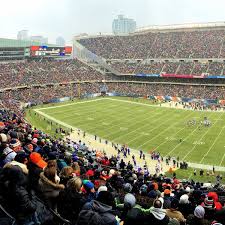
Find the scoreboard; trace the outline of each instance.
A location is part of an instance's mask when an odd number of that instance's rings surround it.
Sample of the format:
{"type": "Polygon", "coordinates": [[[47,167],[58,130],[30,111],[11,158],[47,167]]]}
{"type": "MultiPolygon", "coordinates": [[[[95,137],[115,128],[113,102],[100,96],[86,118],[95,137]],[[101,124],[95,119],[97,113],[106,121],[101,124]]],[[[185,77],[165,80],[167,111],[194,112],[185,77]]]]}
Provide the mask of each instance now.
{"type": "Polygon", "coordinates": [[[60,57],[71,56],[72,52],[72,48],[71,46],[61,47],[57,47],[39,46],[31,46],[30,49],[30,57],[60,57]]]}

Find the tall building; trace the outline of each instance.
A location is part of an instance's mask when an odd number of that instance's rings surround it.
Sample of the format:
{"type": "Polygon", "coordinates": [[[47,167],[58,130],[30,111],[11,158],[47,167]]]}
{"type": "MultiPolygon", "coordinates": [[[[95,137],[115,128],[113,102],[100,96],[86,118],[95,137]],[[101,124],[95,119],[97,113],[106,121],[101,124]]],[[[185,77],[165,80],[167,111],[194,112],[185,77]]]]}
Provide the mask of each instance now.
{"type": "Polygon", "coordinates": [[[56,45],[59,46],[65,46],[65,41],[63,37],[60,36],[56,38],[56,45]]]}
{"type": "Polygon", "coordinates": [[[118,15],[118,18],[113,20],[112,27],[113,33],[116,34],[128,34],[134,32],[136,29],[136,21],[135,21],[132,19],[126,18],[122,15],[118,15]]]}
{"type": "Polygon", "coordinates": [[[48,42],[48,38],[46,38],[42,36],[32,36],[31,35],[30,40],[34,42],[39,42],[41,44],[47,44],[48,42]]]}
{"type": "Polygon", "coordinates": [[[18,40],[29,40],[28,31],[29,30],[22,30],[18,32],[17,37],[18,40]]]}

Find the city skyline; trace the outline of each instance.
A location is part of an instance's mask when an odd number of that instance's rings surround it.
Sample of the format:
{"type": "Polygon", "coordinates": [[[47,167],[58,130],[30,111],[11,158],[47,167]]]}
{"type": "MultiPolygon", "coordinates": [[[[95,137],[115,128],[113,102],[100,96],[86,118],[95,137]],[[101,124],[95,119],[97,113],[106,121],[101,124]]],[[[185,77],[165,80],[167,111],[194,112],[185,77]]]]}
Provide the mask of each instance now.
{"type": "Polygon", "coordinates": [[[73,36],[82,33],[95,34],[100,33],[112,33],[112,21],[120,14],[135,20],[137,23],[137,27],[156,25],[175,24],[208,22],[225,21],[225,0],[181,0],[160,0],[156,1],[150,0],[85,0],[66,0],[62,1],[56,0],[40,0],[37,2],[33,0],[7,0],[9,1],[0,0],[2,9],[0,17],[0,38],[12,38],[16,39],[18,31],[23,30],[28,30],[31,37],[39,35],[49,38],[49,43],[55,43],[56,37],[61,36],[65,38],[67,44],[71,42],[73,36]]]}

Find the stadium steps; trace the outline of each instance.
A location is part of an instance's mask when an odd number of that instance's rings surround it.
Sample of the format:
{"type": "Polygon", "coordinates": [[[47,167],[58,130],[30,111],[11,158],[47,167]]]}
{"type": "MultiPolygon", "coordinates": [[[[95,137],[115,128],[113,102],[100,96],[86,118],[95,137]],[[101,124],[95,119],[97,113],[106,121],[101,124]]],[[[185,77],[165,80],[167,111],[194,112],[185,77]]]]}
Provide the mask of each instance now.
{"type": "Polygon", "coordinates": [[[162,68],[160,73],[161,75],[162,71],[163,73],[166,66],[166,63],[165,63],[162,68]]]}
{"type": "Polygon", "coordinates": [[[220,58],[223,48],[225,41],[225,40],[222,40],[222,45],[221,43],[220,51],[218,57],[219,58],[220,58]]]}
{"type": "Polygon", "coordinates": [[[179,70],[180,70],[180,66],[182,65],[179,64],[175,72],[175,74],[178,74],[179,70]]]}

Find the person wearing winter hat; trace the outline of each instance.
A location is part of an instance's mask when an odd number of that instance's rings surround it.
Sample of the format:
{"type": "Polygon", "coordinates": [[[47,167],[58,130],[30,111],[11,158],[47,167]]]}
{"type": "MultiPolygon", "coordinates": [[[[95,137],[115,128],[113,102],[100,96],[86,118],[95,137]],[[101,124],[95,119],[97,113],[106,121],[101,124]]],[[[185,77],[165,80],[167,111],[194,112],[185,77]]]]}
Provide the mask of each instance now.
{"type": "Polygon", "coordinates": [[[218,194],[215,192],[209,192],[207,196],[212,198],[214,202],[215,206],[216,211],[217,210],[221,210],[222,208],[222,206],[220,202],[219,201],[218,194]]]}
{"type": "Polygon", "coordinates": [[[3,158],[2,162],[3,161],[2,163],[3,165],[14,160],[14,159],[17,154],[17,153],[12,150],[11,148],[7,147],[3,150],[3,158]]]}
{"type": "Polygon", "coordinates": [[[201,205],[205,208],[212,209],[214,206],[214,202],[212,197],[208,197],[208,195],[204,200],[204,201],[201,205]]]}
{"type": "Polygon", "coordinates": [[[8,139],[6,134],[2,133],[0,135],[0,143],[7,143],[7,141],[8,139]]]}
{"type": "Polygon", "coordinates": [[[140,205],[136,204],[136,199],[134,195],[129,193],[125,195],[124,200],[124,206],[122,216],[122,220],[124,221],[124,225],[129,225],[144,224],[145,216],[145,215],[143,212],[143,210],[140,205]]]}
{"type": "Polygon", "coordinates": [[[83,180],[83,186],[86,192],[87,191],[94,192],[94,185],[91,181],[87,180],[83,180]]]}
{"type": "Polygon", "coordinates": [[[194,209],[193,206],[189,200],[189,196],[187,194],[183,194],[180,198],[179,203],[179,209],[180,211],[184,216],[186,219],[188,215],[192,213],[193,213],[194,209]]]}
{"type": "Polygon", "coordinates": [[[12,139],[9,144],[9,146],[13,151],[18,152],[21,150],[21,144],[19,140],[17,139],[12,139]]]}
{"type": "Polygon", "coordinates": [[[179,201],[177,199],[173,199],[171,202],[171,206],[170,209],[166,209],[166,213],[168,217],[172,219],[175,218],[181,223],[185,223],[186,220],[183,215],[178,209],[179,201]]]}
{"type": "Polygon", "coordinates": [[[28,162],[28,157],[25,152],[21,151],[22,152],[18,152],[15,157],[14,160],[13,160],[10,162],[6,163],[4,167],[7,167],[18,166],[23,170],[24,174],[28,174],[27,164],[28,162]]]}
{"type": "Polygon", "coordinates": [[[97,191],[97,193],[99,193],[103,191],[108,191],[108,188],[105,186],[100,186],[97,191]]]}
{"type": "Polygon", "coordinates": [[[182,204],[188,204],[189,202],[189,196],[187,194],[183,194],[180,198],[179,203],[182,204]]]}
{"type": "Polygon", "coordinates": [[[171,190],[169,189],[165,189],[163,193],[164,202],[163,207],[165,209],[167,209],[171,207],[171,196],[170,198],[171,194],[171,190]]]}
{"type": "Polygon", "coordinates": [[[85,196],[88,202],[93,201],[91,200],[95,199],[96,196],[94,184],[91,181],[87,180],[83,180],[83,184],[82,189],[81,189],[85,196]]]}
{"type": "Polygon", "coordinates": [[[133,188],[131,184],[129,183],[124,184],[124,188],[123,186],[125,192],[128,193],[130,193],[131,192],[133,188]]]}
{"type": "Polygon", "coordinates": [[[3,131],[5,128],[5,123],[4,122],[0,122],[0,131],[3,131]]]}
{"type": "Polygon", "coordinates": [[[205,215],[205,209],[201,206],[197,206],[194,211],[195,218],[196,217],[200,219],[203,219],[205,215]]]}
{"type": "Polygon", "coordinates": [[[205,201],[201,204],[202,208],[203,206],[205,210],[205,219],[212,220],[214,217],[214,215],[216,211],[214,202],[212,197],[208,197],[208,196],[203,200],[205,201]]]}
{"type": "Polygon", "coordinates": [[[150,209],[145,209],[140,206],[141,205],[136,204],[136,199],[134,195],[130,193],[127,193],[124,198],[124,203],[122,204],[117,204],[116,207],[122,209],[123,209],[122,215],[121,216],[121,220],[125,221],[124,222],[124,225],[131,225],[142,224],[146,224],[147,218],[147,217],[150,213],[150,209]]]}
{"type": "Polygon", "coordinates": [[[210,222],[204,218],[205,214],[205,209],[200,205],[196,207],[194,211],[194,214],[190,214],[187,218],[186,224],[191,225],[210,225],[210,222]]]}
{"type": "Polygon", "coordinates": [[[39,167],[43,169],[47,166],[47,164],[42,158],[40,154],[35,152],[32,152],[30,155],[30,161],[39,167]]]}

